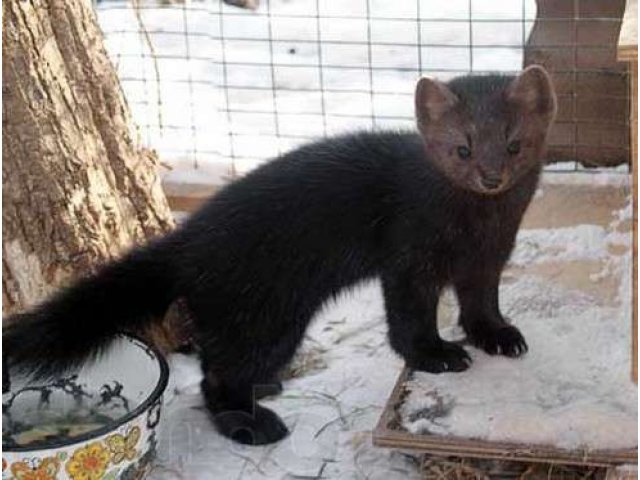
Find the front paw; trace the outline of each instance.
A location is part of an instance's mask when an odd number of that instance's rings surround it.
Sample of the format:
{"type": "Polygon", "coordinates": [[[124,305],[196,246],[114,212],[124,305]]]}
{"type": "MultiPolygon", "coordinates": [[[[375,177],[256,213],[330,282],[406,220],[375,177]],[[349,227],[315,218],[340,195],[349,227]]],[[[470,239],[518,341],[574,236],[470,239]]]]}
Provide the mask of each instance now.
{"type": "Polygon", "coordinates": [[[424,349],[407,361],[407,366],[412,369],[432,373],[455,372],[460,372],[468,369],[472,361],[467,352],[459,345],[446,341],[442,341],[437,344],[424,349]]]}
{"type": "Polygon", "coordinates": [[[492,355],[501,354],[510,357],[519,357],[528,351],[528,346],[521,332],[514,326],[505,324],[500,326],[483,326],[475,329],[469,336],[469,340],[477,347],[492,355]]]}

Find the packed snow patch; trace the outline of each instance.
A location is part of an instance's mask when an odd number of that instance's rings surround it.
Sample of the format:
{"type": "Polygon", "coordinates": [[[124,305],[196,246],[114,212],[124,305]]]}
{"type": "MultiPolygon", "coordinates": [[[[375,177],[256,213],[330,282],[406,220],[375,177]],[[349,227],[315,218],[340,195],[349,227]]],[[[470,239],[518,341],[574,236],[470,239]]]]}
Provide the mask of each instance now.
{"type": "Polygon", "coordinates": [[[518,235],[517,244],[518,245],[511,258],[511,265],[524,266],[535,262],[558,260],[564,261],[577,260],[588,258],[593,260],[602,259],[608,256],[606,248],[607,240],[607,232],[603,227],[595,225],[580,225],[566,228],[521,230],[518,235]]]}
{"type": "Polygon", "coordinates": [[[569,307],[564,315],[552,317],[541,316],[535,311],[519,316],[517,324],[529,342],[530,351],[523,359],[514,360],[499,356],[492,357],[472,347],[468,349],[474,361],[471,369],[460,374],[435,375],[417,372],[407,386],[410,393],[401,409],[405,427],[413,433],[432,433],[523,444],[551,445],[563,448],[609,449],[634,447],[637,443],[637,389],[630,379],[629,337],[628,320],[619,318],[616,309],[586,309],[578,314],[572,314],[569,307]],[[434,402],[445,406],[438,415],[432,415],[434,402]]]}

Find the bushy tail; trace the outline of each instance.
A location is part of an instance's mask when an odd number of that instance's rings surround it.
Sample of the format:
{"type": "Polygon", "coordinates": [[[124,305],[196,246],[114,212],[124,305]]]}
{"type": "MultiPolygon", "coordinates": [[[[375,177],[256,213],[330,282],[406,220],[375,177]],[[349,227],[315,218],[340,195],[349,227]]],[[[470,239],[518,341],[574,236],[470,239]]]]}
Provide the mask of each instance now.
{"type": "Polygon", "coordinates": [[[37,378],[48,378],[78,366],[87,360],[97,357],[119,331],[137,329],[156,319],[161,318],[177,294],[176,272],[171,269],[172,252],[168,242],[162,242],[130,253],[120,260],[107,265],[96,274],[64,290],[34,309],[11,317],[3,333],[3,352],[11,367],[37,378]]]}

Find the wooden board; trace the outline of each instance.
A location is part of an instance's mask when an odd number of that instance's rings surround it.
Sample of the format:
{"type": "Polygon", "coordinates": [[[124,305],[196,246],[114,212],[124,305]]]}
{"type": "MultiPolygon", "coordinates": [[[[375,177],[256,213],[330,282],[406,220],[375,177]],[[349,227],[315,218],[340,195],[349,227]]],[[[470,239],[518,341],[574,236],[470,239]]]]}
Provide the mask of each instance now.
{"type": "Polygon", "coordinates": [[[179,183],[168,181],[163,181],[162,186],[168,200],[171,210],[175,212],[186,212],[191,213],[197,210],[207,199],[218,191],[220,186],[212,184],[179,183]]]}
{"type": "Polygon", "coordinates": [[[577,161],[587,166],[612,166],[629,162],[628,95],[625,65],[617,62],[617,43],[625,7],[625,0],[594,1],[590,0],[561,1],[557,0],[537,0],[537,16],[524,50],[524,65],[535,63],[544,65],[550,73],[557,90],[559,103],[558,118],[552,128],[546,157],[550,162],[567,161],[577,161]]]}
{"type": "Polygon", "coordinates": [[[629,64],[631,75],[632,118],[630,123],[631,127],[632,145],[632,172],[633,180],[632,184],[633,200],[633,255],[632,282],[633,286],[632,305],[632,314],[633,330],[632,347],[633,351],[632,360],[632,374],[636,384],[638,380],[638,218],[637,214],[638,196],[638,101],[637,97],[638,87],[638,78],[637,45],[636,47],[636,59],[629,64]]]}
{"type": "Polygon", "coordinates": [[[633,253],[632,282],[633,286],[632,305],[632,317],[633,327],[632,348],[633,352],[631,369],[633,379],[637,383],[638,377],[638,292],[637,274],[638,254],[637,248],[638,240],[637,204],[638,160],[638,77],[637,32],[637,0],[627,0],[622,24],[618,41],[618,61],[628,62],[630,117],[630,140],[632,175],[633,221],[633,253]]]}
{"type": "Polygon", "coordinates": [[[637,449],[626,450],[572,451],[549,446],[519,444],[423,434],[412,434],[402,428],[397,410],[407,393],[404,386],[411,373],[405,368],[400,375],[373,434],[373,442],[375,446],[406,450],[410,450],[433,454],[480,458],[505,459],[531,462],[560,463],[571,465],[584,465],[603,466],[630,463],[637,463],[637,449]]]}

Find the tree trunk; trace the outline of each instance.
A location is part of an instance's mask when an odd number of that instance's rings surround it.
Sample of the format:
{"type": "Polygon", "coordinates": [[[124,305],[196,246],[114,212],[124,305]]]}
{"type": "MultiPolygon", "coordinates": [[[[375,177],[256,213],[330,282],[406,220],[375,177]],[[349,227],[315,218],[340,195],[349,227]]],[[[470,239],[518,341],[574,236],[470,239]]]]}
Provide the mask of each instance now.
{"type": "Polygon", "coordinates": [[[5,313],[16,311],[35,303],[75,278],[89,274],[99,265],[116,257],[127,248],[172,229],[173,221],[156,172],[157,160],[154,153],[140,148],[132,134],[128,107],[124,98],[114,69],[107,56],[98,24],[88,0],[8,0],[3,2],[3,169],[3,309],[5,313]]]}

